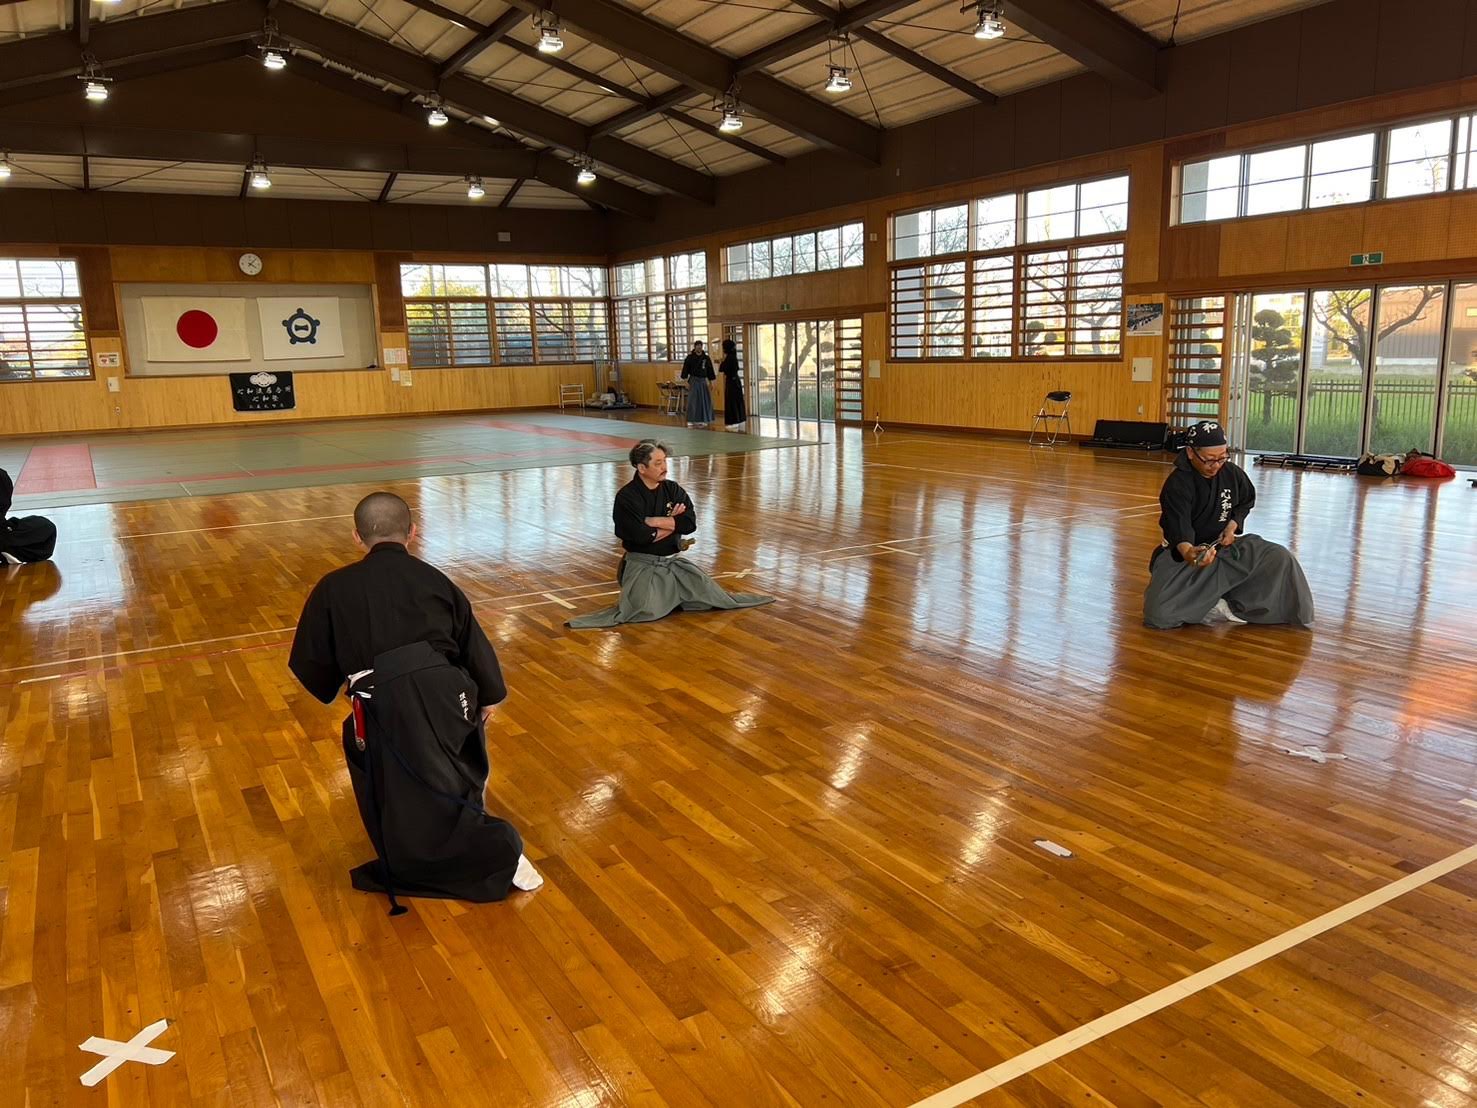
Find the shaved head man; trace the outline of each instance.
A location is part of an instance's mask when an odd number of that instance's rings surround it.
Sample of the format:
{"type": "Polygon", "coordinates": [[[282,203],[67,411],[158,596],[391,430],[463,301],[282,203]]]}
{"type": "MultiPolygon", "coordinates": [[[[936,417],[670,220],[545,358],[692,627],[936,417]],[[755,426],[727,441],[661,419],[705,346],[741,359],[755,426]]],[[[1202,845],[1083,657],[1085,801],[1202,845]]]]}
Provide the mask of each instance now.
{"type": "Polygon", "coordinates": [[[355,889],[388,894],[394,915],[404,911],[395,898],[400,895],[483,901],[503,900],[510,888],[533,889],[543,882],[522,853],[522,839],[510,824],[487,813],[482,805],[489,764],[481,727],[507,693],[496,655],[462,591],[442,573],[408,553],[417,532],[408,504],[394,493],[374,492],[359,502],[354,512],[354,538],[366,557],[325,576],[307,597],[288,663],[308,692],[328,704],[346,684],[352,710],[343,727],[344,748],[359,810],[378,857],[350,871],[355,889]]]}

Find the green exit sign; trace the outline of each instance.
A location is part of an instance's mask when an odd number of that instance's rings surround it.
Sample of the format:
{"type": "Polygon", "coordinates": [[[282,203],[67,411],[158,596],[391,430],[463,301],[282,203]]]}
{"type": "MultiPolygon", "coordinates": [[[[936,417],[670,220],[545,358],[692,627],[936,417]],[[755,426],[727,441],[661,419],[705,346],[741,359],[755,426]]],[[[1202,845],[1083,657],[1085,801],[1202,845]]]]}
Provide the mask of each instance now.
{"type": "Polygon", "coordinates": [[[1350,256],[1350,265],[1354,267],[1369,265],[1378,265],[1383,263],[1383,251],[1360,254],[1355,254],[1350,256]]]}

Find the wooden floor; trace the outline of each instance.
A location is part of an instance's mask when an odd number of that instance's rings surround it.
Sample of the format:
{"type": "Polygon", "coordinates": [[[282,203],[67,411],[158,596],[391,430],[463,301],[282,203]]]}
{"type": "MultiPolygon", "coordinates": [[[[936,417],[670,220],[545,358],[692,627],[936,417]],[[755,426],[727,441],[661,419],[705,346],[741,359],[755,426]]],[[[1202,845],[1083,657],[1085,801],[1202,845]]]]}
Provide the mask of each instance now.
{"type": "Polygon", "coordinates": [[[610,602],[609,496],[628,471],[611,464],[423,478],[394,485],[420,508],[426,557],[464,584],[500,654],[512,694],[490,725],[490,806],[517,822],[548,884],[496,906],[417,901],[403,918],[348,886],[347,869],[369,857],[335,734],[342,708],[319,706],[287,674],[286,645],[307,589],[352,556],[347,515],[366,485],[60,509],[57,560],[0,579],[0,1105],[904,1105],[976,1078],[933,1102],[1014,1105],[1452,1106],[1477,1104],[1477,870],[1460,852],[1477,843],[1476,494],[1466,483],[1387,482],[1253,469],[1260,496],[1249,529],[1295,547],[1318,598],[1314,631],[1212,626],[1152,633],[1139,624],[1163,465],[1137,457],[934,434],[845,432],[833,443],[675,462],[699,509],[697,560],[780,603],[605,632],[570,632],[564,618],[610,602]],[[94,1090],[81,1086],[89,1035],[124,1040],[161,1018],[167,1064],[127,1063],[94,1090]],[[1227,962],[1280,936],[1286,949],[1227,962]]]}

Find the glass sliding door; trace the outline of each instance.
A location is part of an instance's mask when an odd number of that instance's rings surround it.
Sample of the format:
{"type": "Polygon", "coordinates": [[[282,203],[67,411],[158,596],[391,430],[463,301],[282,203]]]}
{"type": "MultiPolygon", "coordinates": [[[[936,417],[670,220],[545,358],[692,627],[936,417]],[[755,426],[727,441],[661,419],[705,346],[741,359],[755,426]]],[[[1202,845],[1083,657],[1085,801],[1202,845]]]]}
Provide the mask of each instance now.
{"type": "Polygon", "coordinates": [[[749,369],[752,383],[750,400],[755,416],[774,418],[777,413],[776,383],[777,349],[775,324],[760,324],[753,328],[753,340],[749,343],[750,355],[749,369]]]}
{"type": "Polygon", "coordinates": [[[1371,288],[1314,290],[1311,300],[1306,361],[1308,381],[1304,404],[1302,453],[1331,456],[1358,456],[1363,439],[1367,365],[1374,292],[1371,288]]]}
{"type": "Polygon", "coordinates": [[[1441,431],[1441,456],[1453,465],[1477,466],[1477,283],[1456,283],[1452,289],[1446,359],[1445,401],[1441,431]]]}
{"type": "Polygon", "coordinates": [[[1435,440],[1438,384],[1441,367],[1446,284],[1381,287],[1376,308],[1372,400],[1369,413],[1368,448],[1375,453],[1392,453],[1418,449],[1432,452],[1435,440]]]}
{"type": "Polygon", "coordinates": [[[1252,452],[1292,453],[1297,451],[1299,402],[1303,375],[1303,347],[1306,292],[1255,293],[1251,298],[1244,413],[1244,448],[1252,452]]]}

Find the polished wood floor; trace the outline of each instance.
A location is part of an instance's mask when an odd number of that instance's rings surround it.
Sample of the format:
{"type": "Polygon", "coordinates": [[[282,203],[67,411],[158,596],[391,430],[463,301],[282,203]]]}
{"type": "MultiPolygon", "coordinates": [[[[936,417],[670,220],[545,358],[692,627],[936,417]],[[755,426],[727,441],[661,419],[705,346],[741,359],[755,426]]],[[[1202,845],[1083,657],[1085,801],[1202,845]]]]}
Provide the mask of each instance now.
{"type": "Polygon", "coordinates": [[[0,1105],[907,1105],[1121,1010],[1126,1025],[979,1097],[986,1105],[1471,1105],[1477,1101],[1477,866],[1465,866],[1140,1019],[1142,999],[1477,843],[1477,647],[1477,493],[1466,486],[1260,470],[1251,530],[1294,546],[1317,595],[1318,627],[1143,629],[1140,606],[1164,466],[1141,458],[935,434],[846,432],[829,444],[676,461],[674,472],[698,500],[697,560],[780,603],[605,632],[569,632],[565,617],[610,602],[609,497],[626,472],[613,464],[427,477],[393,485],[421,510],[424,555],[464,584],[501,655],[512,695],[490,725],[490,805],[518,823],[548,884],[496,906],[416,901],[402,918],[348,887],[346,871],[369,855],[335,737],[340,714],[302,693],[284,667],[291,628],[313,581],[353,557],[347,515],[368,486],[347,485],[60,509],[57,561],[0,576],[0,1105]],[[123,1040],[164,1017],[165,1065],[125,1064],[94,1090],[81,1087],[89,1035],[123,1040]]]}

